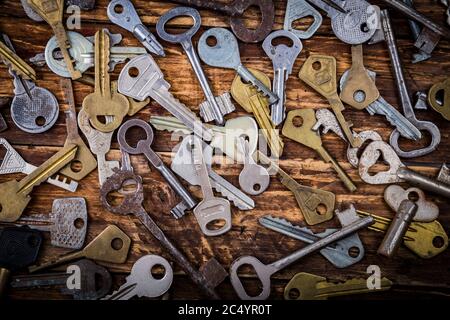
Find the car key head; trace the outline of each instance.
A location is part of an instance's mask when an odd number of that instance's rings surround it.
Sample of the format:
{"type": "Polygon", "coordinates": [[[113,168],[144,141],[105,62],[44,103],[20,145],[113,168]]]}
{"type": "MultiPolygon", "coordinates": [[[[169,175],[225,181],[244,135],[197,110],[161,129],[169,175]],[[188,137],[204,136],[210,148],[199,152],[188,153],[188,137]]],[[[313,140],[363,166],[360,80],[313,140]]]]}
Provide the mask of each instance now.
{"type": "Polygon", "coordinates": [[[176,7],[167,12],[159,18],[156,26],[156,30],[160,38],[171,43],[184,43],[191,42],[192,37],[197,33],[201,26],[201,18],[200,14],[196,9],[188,7],[176,7]],[[194,23],[192,27],[188,30],[183,33],[170,34],[166,30],[166,24],[171,20],[178,17],[184,17],[186,16],[191,17],[194,23]]]}
{"type": "Polygon", "coordinates": [[[241,63],[238,43],[234,35],[228,30],[224,28],[211,28],[202,34],[198,43],[198,52],[201,59],[207,64],[214,67],[227,68],[236,69],[241,63]],[[208,43],[209,39],[215,39],[215,45],[209,45],[208,43]]]}
{"type": "Polygon", "coordinates": [[[36,230],[31,230],[28,226],[22,227],[7,227],[0,230],[0,267],[6,268],[12,271],[20,269],[30,265],[36,261],[42,241],[42,236],[40,232],[36,230]]]}

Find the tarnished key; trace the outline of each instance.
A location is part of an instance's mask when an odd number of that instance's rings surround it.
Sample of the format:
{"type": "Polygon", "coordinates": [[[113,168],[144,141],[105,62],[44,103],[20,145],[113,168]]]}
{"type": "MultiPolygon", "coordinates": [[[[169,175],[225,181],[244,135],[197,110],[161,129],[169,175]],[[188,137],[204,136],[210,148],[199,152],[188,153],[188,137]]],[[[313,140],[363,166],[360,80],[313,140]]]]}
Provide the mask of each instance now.
{"type": "MultiPolygon", "coordinates": [[[[360,148],[353,148],[350,146],[348,146],[347,153],[347,158],[349,162],[354,168],[358,168],[359,162],[359,158],[360,148]]],[[[367,131],[363,131],[359,133],[359,135],[363,142],[364,143],[367,141],[383,141],[382,137],[375,131],[369,130],[367,131]]]]}
{"type": "Polygon", "coordinates": [[[239,184],[243,190],[247,193],[251,195],[258,195],[262,193],[269,187],[270,181],[270,177],[268,171],[263,167],[257,164],[253,157],[254,152],[251,151],[248,141],[240,137],[238,143],[240,146],[245,159],[243,168],[239,175],[239,184]]]}
{"type": "Polygon", "coordinates": [[[137,100],[142,101],[149,97],[152,98],[173,115],[180,120],[198,136],[207,141],[211,141],[212,137],[211,131],[198,119],[196,115],[177,99],[169,92],[170,84],[164,79],[164,75],[155,61],[150,55],[142,55],[132,59],[121,71],[118,82],[119,88],[119,92],[125,95],[133,98],[137,100]]]}
{"type": "Polygon", "coordinates": [[[320,136],[317,132],[312,130],[312,129],[316,122],[314,110],[312,109],[302,109],[300,110],[294,110],[289,112],[282,130],[283,135],[316,151],[322,158],[326,162],[331,164],[348,190],[352,192],[356,190],[356,187],[352,181],[338,163],[331,156],[322,145],[322,141],[320,136]]]}
{"type": "Polygon", "coordinates": [[[127,0],[111,0],[107,8],[108,17],[112,22],[129,31],[137,38],[148,51],[160,56],[165,56],[164,50],[161,44],[157,40],[155,36],[144,26],[135,9],[131,1],[127,0]]]}
{"type": "Polygon", "coordinates": [[[316,120],[316,124],[313,126],[312,130],[317,132],[322,135],[326,134],[331,131],[341,138],[343,140],[348,143],[348,141],[345,136],[339,124],[335,115],[329,109],[323,108],[324,109],[319,109],[315,111],[316,120]]]}
{"type": "Polygon", "coordinates": [[[437,83],[433,85],[430,89],[428,93],[428,102],[433,109],[437,112],[441,114],[446,120],[450,121],[450,76],[446,80],[437,83]],[[440,94],[442,97],[442,99],[439,99],[440,94]]]}
{"type": "Polygon", "coordinates": [[[293,33],[300,39],[308,39],[312,37],[316,32],[322,24],[323,20],[322,15],[305,0],[288,0],[287,3],[285,16],[284,21],[284,29],[293,33]],[[312,17],[313,21],[306,30],[300,30],[295,28],[294,22],[308,17],[312,17]]]}
{"type": "Polygon", "coordinates": [[[0,222],[13,222],[19,219],[23,211],[27,206],[31,199],[30,194],[34,187],[45,181],[51,176],[55,174],[72,160],[75,156],[77,149],[77,145],[68,145],[64,147],[27,176],[20,181],[12,180],[0,184],[0,222]]]}
{"type": "Polygon", "coordinates": [[[298,37],[291,32],[284,30],[279,30],[270,34],[264,41],[262,45],[263,49],[269,58],[272,60],[274,71],[273,91],[279,98],[277,102],[271,106],[271,118],[274,125],[277,126],[281,124],[284,120],[286,115],[285,109],[286,95],[285,91],[287,79],[292,72],[292,69],[296,59],[302,50],[303,46],[298,37]],[[292,40],[292,45],[288,46],[284,44],[275,45],[273,44],[275,39],[281,39],[283,38],[292,40]]]}
{"type": "Polygon", "coordinates": [[[231,32],[224,28],[211,28],[202,34],[199,40],[198,47],[199,56],[205,63],[211,66],[216,67],[232,69],[236,70],[239,75],[244,81],[249,82],[265,95],[269,100],[270,104],[276,103],[280,98],[273,92],[262,82],[256,77],[242,64],[239,51],[239,46],[237,40],[231,32]],[[216,43],[214,46],[210,46],[206,41],[210,38],[216,39],[216,43]]]}
{"type": "Polygon", "coordinates": [[[308,187],[300,184],[296,181],[287,173],[283,170],[272,160],[261,152],[258,150],[256,157],[263,164],[267,166],[270,174],[277,174],[278,177],[281,183],[293,193],[302,212],[304,218],[307,224],[312,225],[318,224],[332,219],[335,202],[335,196],[333,193],[316,188],[308,187]]]}

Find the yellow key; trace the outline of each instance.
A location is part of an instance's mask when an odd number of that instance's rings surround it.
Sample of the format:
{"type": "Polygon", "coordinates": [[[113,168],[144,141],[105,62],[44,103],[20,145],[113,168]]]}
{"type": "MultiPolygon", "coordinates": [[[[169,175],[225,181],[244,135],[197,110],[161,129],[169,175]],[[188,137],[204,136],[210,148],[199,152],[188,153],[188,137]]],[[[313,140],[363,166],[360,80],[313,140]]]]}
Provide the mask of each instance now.
{"type": "Polygon", "coordinates": [[[36,81],[36,73],[33,68],[29,65],[15,53],[4,43],[0,40],[0,57],[8,67],[18,75],[28,80],[36,81]]]}

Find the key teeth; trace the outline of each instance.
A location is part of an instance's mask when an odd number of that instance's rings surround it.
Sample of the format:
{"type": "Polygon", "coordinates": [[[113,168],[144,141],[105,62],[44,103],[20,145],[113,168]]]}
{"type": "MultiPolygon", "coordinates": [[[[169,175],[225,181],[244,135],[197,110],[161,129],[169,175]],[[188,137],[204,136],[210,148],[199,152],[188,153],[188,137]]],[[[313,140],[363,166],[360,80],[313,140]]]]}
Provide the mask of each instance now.
{"type": "Polygon", "coordinates": [[[232,202],[238,209],[243,210],[250,210],[254,208],[254,206],[248,205],[228,190],[225,188],[216,183],[213,183],[213,188],[223,196],[232,202]]]}
{"type": "Polygon", "coordinates": [[[185,210],[187,209],[184,203],[182,202],[180,202],[177,206],[171,209],[171,211],[170,211],[174,218],[178,220],[179,219],[183,217],[186,213],[185,210]]]}
{"type": "MultiPolygon", "coordinates": [[[[235,106],[232,102],[230,93],[228,92],[227,92],[217,97],[215,97],[215,99],[218,104],[220,108],[221,114],[224,116],[234,111],[235,111],[235,106]]],[[[214,116],[212,109],[209,102],[205,101],[200,104],[200,115],[205,122],[210,122],[214,120],[217,120],[214,116]]]]}

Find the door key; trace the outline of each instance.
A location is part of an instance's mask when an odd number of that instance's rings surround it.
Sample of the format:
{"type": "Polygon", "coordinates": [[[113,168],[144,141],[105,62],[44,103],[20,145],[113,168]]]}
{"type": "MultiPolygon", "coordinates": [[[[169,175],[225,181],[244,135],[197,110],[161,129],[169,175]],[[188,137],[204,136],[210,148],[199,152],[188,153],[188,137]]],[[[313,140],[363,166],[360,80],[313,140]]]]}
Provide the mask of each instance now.
{"type": "Polygon", "coordinates": [[[241,172],[239,176],[239,184],[243,190],[247,193],[251,195],[258,195],[264,192],[269,186],[270,182],[270,178],[269,174],[265,168],[257,164],[253,157],[253,153],[250,148],[249,142],[241,137],[237,138],[243,154],[244,156],[244,167],[241,172]]]}

